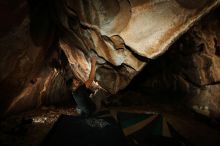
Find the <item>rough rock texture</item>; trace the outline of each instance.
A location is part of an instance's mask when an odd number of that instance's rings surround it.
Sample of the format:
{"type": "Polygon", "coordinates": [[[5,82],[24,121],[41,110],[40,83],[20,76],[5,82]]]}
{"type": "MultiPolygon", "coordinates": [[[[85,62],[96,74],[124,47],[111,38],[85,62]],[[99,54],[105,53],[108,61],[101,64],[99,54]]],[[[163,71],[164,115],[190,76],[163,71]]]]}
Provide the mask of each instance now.
{"type": "MultiPolygon", "coordinates": [[[[79,0],[75,1],[69,0],[31,0],[27,2],[26,0],[3,0],[1,3],[1,20],[6,20],[1,24],[0,43],[0,53],[1,57],[0,68],[0,97],[2,110],[8,112],[19,111],[28,108],[39,106],[43,104],[60,102],[68,97],[68,89],[66,85],[67,81],[74,76],[83,81],[87,80],[90,70],[90,62],[89,57],[93,55],[97,55],[97,69],[96,80],[99,84],[94,83],[94,88],[98,87],[100,89],[95,98],[102,97],[116,93],[127,86],[135,75],[142,70],[147,63],[149,58],[152,59],[164,53],[168,48],[180,35],[186,31],[202,16],[219,5],[220,0],[203,0],[196,4],[190,1],[178,0],[174,1],[160,0],[151,1],[147,0],[113,0],[109,1],[103,0],[79,0]]],[[[218,73],[213,73],[213,81],[218,81],[218,73]]],[[[204,55],[195,57],[195,59],[210,59],[204,55]]],[[[208,83],[209,80],[200,80],[202,85],[208,83]]],[[[201,72],[203,78],[207,78],[201,72]]],[[[215,67],[211,70],[215,72],[215,67]]]]}
{"type": "Polygon", "coordinates": [[[197,68],[192,71],[186,70],[185,74],[188,74],[190,82],[191,80],[198,89],[197,94],[195,97],[191,99],[191,103],[194,105],[205,106],[207,106],[209,111],[210,111],[210,116],[216,116],[220,117],[220,96],[219,92],[220,86],[220,57],[219,53],[220,37],[220,31],[219,27],[220,23],[220,18],[217,14],[219,13],[219,10],[214,14],[209,17],[202,23],[197,26],[192,30],[193,38],[195,44],[198,48],[199,50],[198,52],[193,54],[192,57],[192,63],[195,68],[197,68]],[[196,76],[193,80],[190,76],[196,76]]]}
{"type": "MultiPolygon", "coordinates": [[[[35,14],[34,10],[29,11],[29,6],[26,0],[19,0],[17,1],[1,1],[1,4],[3,4],[4,9],[1,9],[1,19],[3,23],[1,23],[2,28],[0,42],[0,56],[1,60],[0,67],[0,86],[1,114],[2,110],[7,111],[20,111],[24,109],[36,107],[40,106],[43,103],[51,103],[55,102],[58,97],[62,102],[62,99],[66,93],[64,86],[62,86],[66,84],[60,79],[62,79],[57,70],[53,68],[51,64],[52,58],[55,58],[51,50],[51,46],[53,41],[54,35],[54,30],[51,24],[49,28],[47,23],[38,22],[39,25],[35,24],[36,21],[43,21],[44,17],[39,20],[33,20],[30,14],[33,15],[35,14]],[[46,30],[42,30],[46,27],[46,30]]],[[[41,12],[43,13],[46,18],[47,14],[44,7],[41,12]]]]}
{"type": "MultiPolygon", "coordinates": [[[[220,20],[218,15],[220,11],[219,8],[204,18],[197,24],[193,27],[176,42],[164,55],[160,57],[156,60],[149,62],[140,78],[146,76],[145,82],[142,78],[142,83],[138,88],[144,89],[146,94],[157,95],[159,96],[164,95],[160,98],[165,98],[165,96],[175,96],[176,99],[178,96],[182,96],[186,97],[186,102],[188,106],[189,106],[198,112],[207,116],[216,117],[220,117],[220,89],[220,57],[219,53],[220,33],[219,24],[220,26],[220,20]]],[[[140,79],[136,81],[134,83],[135,85],[138,81],[140,84],[140,79]]],[[[171,98],[167,98],[168,101],[171,98]]]]}
{"type": "Polygon", "coordinates": [[[112,94],[116,93],[120,90],[127,86],[131,79],[143,68],[146,63],[146,60],[141,59],[140,55],[149,58],[154,58],[164,52],[179,35],[185,31],[198,19],[219,3],[218,1],[209,2],[205,1],[201,2],[197,7],[191,8],[187,8],[186,3],[182,1],[124,1],[126,0],[106,2],[101,0],[97,1],[79,1],[79,3],[75,3],[67,0],[65,5],[59,5],[59,10],[64,13],[59,13],[59,17],[61,20],[61,27],[65,28],[66,31],[61,38],[60,45],[61,49],[65,52],[74,74],[83,81],[87,79],[90,68],[87,58],[94,52],[100,58],[98,70],[96,79],[102,87],[112,94]],[[77,54],[81,54],[79,58],[73,56],[77,54]],[[78,62],[78,67],[74,62],[78,62]],[[111,66],[116,66],[116,68],[111,66]]]}

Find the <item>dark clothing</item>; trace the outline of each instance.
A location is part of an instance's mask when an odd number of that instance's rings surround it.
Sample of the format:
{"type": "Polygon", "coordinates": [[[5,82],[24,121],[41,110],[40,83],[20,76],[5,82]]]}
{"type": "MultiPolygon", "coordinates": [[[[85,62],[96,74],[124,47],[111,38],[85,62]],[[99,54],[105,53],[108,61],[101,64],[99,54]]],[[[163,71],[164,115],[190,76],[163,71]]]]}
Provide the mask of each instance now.
{"type": "Polygon", "coordinates": [[[83,85],[79,87],[74,91],[72,91],[72,94],[75,101],[78,107],[82,112],[82,114],[87,115],[87,116],[91,114],[96,110],[96,106],[89,96],[93,93],[92,91],[87,88],[86,87],[84,83],[83,85]]]}

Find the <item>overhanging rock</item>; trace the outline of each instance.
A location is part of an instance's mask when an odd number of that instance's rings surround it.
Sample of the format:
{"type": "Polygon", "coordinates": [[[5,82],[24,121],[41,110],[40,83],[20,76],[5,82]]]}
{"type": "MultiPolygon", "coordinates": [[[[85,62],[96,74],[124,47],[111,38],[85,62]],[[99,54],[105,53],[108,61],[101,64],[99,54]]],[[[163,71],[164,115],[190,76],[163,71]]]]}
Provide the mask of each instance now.
{"type": "Polygon", "coordinates": [[[62,40],[60,45],[67,56],[73,56],[79,52],[86,59],[79,59],[82,57],[68,57],[71,65],[75,64],[69,59],[72,58],[80,65],[72,68],[74,74],[84,82],[88,76],[90,68],[90,64],[88,59],[91,54],[96,54],[98,58],[98,66],[96,79],[103,88],[113,94],[127,86],[132,78],[147,64],[147,59],[153,59],[164,53],[175,40],[185,32],[204,15],[214,8],[219,5],[220,1],[216,0],[211,1],[205,0],[200,1],[178,0],[175,1],[161,0],[150,1],[146,0],[119,0],[105,1],[103,0],[89,1],[90,0],[73,2],[69,0],[66,0],[66,4],[62,6],[57,5],[62,12],[59,16],[61,25],[66,31],[61,39],[62,40]]]}
{"type": "MultiPolygon", "coordinates": [[[[90,61],[89,56],[97,55],[97,65],[96,80],[103,89],[102,92],[110,94],[114,94],[127,86],[135,75],[142,70],[147,63],[149,59],[154,59],[158,56],[163,54],[175,40],[185,32],[202,17],[220,4],[220,0],[136,0],[73,0],[36,1],[18,0],[13,0],[14,3],[5,0],[1,3],[4,8],[0,10],[2,15],[0,15],[1,20],[5,20],[1,23],[0,42],[0,91],[1,101],[0,110],[17,111],[40,106],[41,104],[59,102],[67,96],[67,88],[63,79],[64,75],[57,69],[50,65],[51,60],[57,59],[56,48],[53,44],[57,44],[65,54],[70,70],[69,74],[73,74],[83,81],[87,80],[90,70],[90,61]],[[60,40],[55,40],[57,35],[60,40]]],[[[100,93],[96,95],[100,97],[104,94],[100,93]]]]}

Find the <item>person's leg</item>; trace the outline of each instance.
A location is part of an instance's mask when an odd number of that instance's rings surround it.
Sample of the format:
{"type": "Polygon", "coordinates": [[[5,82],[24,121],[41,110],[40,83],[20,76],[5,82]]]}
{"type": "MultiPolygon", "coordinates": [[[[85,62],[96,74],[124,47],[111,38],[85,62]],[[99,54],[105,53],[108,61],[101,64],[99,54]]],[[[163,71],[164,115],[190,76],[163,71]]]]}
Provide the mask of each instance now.
{"type": "Polygon", "coordinates": [[[107,98],[110,94],[105,91],[101,89],[99,90],[98,90],[92,98],[93,103],[95,103],[96,107],[96,112],[102,111],[104,109],[102,108],[106,108],[103,106],[103,103],[106,103],[107,99],[107,98]]]}
{"type": "Polygon", "coordinates": [[[77,105],[77,108],[79,109],[75,109],[79,111],[77,111],[80,115],[84,115],[88,116],[95,112],[96,108],[96,106],[93,102],[89,97],[81,96],[73,96],[75,101],[77,105]]]}

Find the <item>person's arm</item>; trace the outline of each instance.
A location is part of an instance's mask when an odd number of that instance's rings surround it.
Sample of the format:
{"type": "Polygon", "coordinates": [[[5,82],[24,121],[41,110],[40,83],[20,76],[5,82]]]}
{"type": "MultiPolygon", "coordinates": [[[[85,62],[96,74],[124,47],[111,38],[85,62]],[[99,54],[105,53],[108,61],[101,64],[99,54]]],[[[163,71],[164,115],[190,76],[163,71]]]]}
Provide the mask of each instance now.
{"type": "Polygon", "coordinates": [[[94,80],[96,69],[96,58],[94,55],[91,59],[91,69],[90,73],[89,78],[85,83],[86,88],[90,88],[94,80]]]}

